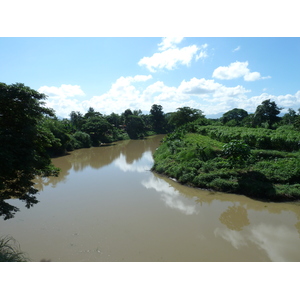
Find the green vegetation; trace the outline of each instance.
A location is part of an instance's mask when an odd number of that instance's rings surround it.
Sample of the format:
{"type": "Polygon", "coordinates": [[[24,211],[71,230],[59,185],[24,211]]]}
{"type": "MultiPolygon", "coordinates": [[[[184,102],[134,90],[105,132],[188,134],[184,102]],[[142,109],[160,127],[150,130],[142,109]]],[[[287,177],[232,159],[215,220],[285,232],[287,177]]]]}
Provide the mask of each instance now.
{"type": "Polygon", "coordinates": [[[152,169],[157,172],[175,179],[181,183],[195,187],[225,192],[242,194],[266,201],[291,201],[300,200],[300,134],[299,130],[300,110],[298,114],[291,110],[281,118],[277,116],[280,111],[274,102],[267,100],[259,106],[254,115],[248,115],[244,110],[234,109],[224,114],[220,120],[205,123],[202,118],[179,127],[171,134],[165,137],[154,156],[155,163],[152,169]]]}
{"type": "Polygon", "coordinates": [[[11,218],[18,208],[3,201],[6,199],[17,198],[25,202],[27,209],[37,202],[35,195],[38,191],[33,188],[33,180],[36,175],[43,176],[57,176],[58,170],[51,164],[51,160],[46,149],[52,146],[60,147],[61,143],[44,123],[45,117],[53,117],[54,113],[51,109],[45,108],[40,100],[44,100],[46,96],[35,91],[21,84],[7,85],[0,82],[0,160],[1,164],[0,171],[0,216],[4,216],[5,219],[11,218]]]}
{"type": "Polygon", "coordinates": [[[25,262],[29,261],[29,260],[25,254],[21,251],[19,246],[15,240],[11,237],[5,236],[7,237],[4,237],[0,238],[0,262],[25,262]]]}

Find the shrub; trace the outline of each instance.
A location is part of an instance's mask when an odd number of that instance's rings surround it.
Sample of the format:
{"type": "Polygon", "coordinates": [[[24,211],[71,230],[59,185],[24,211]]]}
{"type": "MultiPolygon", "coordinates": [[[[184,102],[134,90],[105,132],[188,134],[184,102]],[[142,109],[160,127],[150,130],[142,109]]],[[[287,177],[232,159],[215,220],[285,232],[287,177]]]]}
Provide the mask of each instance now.
{"type": "Polygon", "coordinates": [[[76,140],[78,141],[81,146],[81,148],[87,148],[91,147],[92,143],[90,135],[87,133],[79,131],[78,131],[73,135],[76,140]]]}
{"type": "Polygon", "coordinates": [[[247,144],[242,141],[238,140],[232,140],[232,141],[228,143],[223,146],[223,155],[224,155],[230,160],[232,164],[242,163],[246,161],[249,158],[250,154],[250,148],[247,144]]]}

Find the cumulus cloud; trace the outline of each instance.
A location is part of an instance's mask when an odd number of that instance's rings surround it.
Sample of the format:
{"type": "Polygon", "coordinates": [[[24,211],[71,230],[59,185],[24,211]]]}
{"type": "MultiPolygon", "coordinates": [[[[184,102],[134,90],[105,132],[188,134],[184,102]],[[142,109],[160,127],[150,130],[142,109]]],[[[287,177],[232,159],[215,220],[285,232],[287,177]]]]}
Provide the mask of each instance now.
{"type": "Polygon", "coordinates": [[[212,77],[219,79],[226,80],[234,79],[236,78],[243,77],[245,81],[253,81],[261,79],[266,79],[271,77],[269,76],[265,77],[261,77],[260,73],[258,72],[250,72],[250,70],[248,67],[248,61],[244,62],[240,62],[238,61],[233,63],[232,63],[228,66],[221,66],[217,68],[213,71],[213,73],[212,77]]]}
{"type": "Polygon", "coordinates": [[[214,80],[207,80],[203,78],[202,79],[198,79],[194,77],[189,81],[188,82],[184,80],[181,83],[178,89],[180,91],[183,93],[189,94],[193,94],[195,95],[212,93],[222,86],[221,84],[214,82],[214,80]]]}
{"type": "Polygon", "coordinates": [[[235,48],[232,52],[235,52],[240,50],[242,48],[239,46],[235,48]]]}
{"type": "Polygon", "coordinates": [[[206,50],[208,46],[208,44],[205,44],[201,46],[200,45],[199,50],[200,51],[196,56],[196,61],[202,58],[202,59],[207,57],[208,56],[206,50]]]}
{"type": "Polygon", "coordinates": [[[51,86],[43,86],[37,90],[41,93],[43,93],[48,96],[46,101],[46,106],[54,109],[58,117],[68,117],[72,110],[75,111],[82,111],[82,102],[78,100],[76,96],[80,97],[85,95],[80,86],[78,85],[63,84],[59,87],[51,86]]]}
{"type": "Polygon", "coordinates": [[[176,44],[179,44],[183,39],[183,37],[165,37],[161,40],[163,41],[159,44],[158,44],[160,52],[161,51],[163,51],[167,49],[176,47],[176,44]]]}
{"type": "Polygon", "coordinates": [[[300,106],[300,91],[294,94],[289,94],[276,96],[265,92],[261,94],[250,97],[247,96],[251,91],[241,85],[233,86],[228,86],[218,83],[213,79],[198,78],[194,77],[189,80],[184,80],[177,86],[169,86],[161,81],[154,81],[151,75],[135,75],[137,76],[120,77],[112,84],[110,89],[105,93],[101,95],[96,95],[88,99],[82,99],[84,93],[79,86],[63,85],[59,87],[41,87],[39,91],[49,96],[46,105],[52,108],[56,111],[57,116],[64,117],[68,117],[71,111],[79,111],[84,113],[92,106],[95,110],[107,115],[113,112],[120,114],[127,109],[136,110],[141,109],[144,113],[149,113],[152,105],[157,104],[162,105],[164,113],[174,112],[178,107],[189,106],[203,111],[205,115],[210,115],[223,113],[234,108],[241,108],[252,114],[260,104],[266,99],[270,99],[276,103],[279,107],[283,107],[282,113],[290,107],[297,111],[300,106]]]}
{"type": "Polygon", "coordinates": [[[178,48],[176,45],[182,41],[182,38],[164,38],[162,42],[158,44],[160,52],[155,53],[150,57],[143,57],[137,64],[141,66],[145,66],[150,72],[155,72],[158,70],[163,69],[172,70],[181,65],[189,66],[194,57],[197,61],[198,59],[207,57],[206,50],[207,44],[200,46],[194,45],[178,48]]]}
{"type": "Polygon", "coordinates": [[[81,96],[85,95],[80,86],[78,85],[63,84],[59,87],[51,86],[52,87],[46,86],[42,86],[38,91],[47,95],[51,97],[68,97],[81,96]]]}

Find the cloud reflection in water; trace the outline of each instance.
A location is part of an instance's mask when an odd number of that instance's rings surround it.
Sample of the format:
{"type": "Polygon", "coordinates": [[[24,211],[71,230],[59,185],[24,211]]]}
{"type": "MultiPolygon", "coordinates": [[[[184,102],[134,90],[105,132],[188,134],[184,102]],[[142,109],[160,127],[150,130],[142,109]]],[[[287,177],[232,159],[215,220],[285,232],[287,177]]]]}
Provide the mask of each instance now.
{"type": "Polygon", "coordinates": [[[151,189],[152,188],[158,192],[161,196],[161,198],[165,203],[167,206],[177,210],[187,215],[198,214],[198,212],[196,208],[196,205],[192,205],[184,203],[184,198],[177,190],[172,187],[165,181],[154,176],[152,176],[146,181],[142,181],[142,183],[147,189],[151,189]]]}
{"type": "Polygon", "coordinates": [[[296,261],[299,257],[300,241],[299,243],[298,233],[287,226],[283,225],[278,226],[274,226],[261,223],[260,224],[251,226],[243,231],[242,232],[231,230],[227,228],[216,228],[214,232],[215,236],[219,236],[231,243],[233,247],[239,250],[242,247],[248,246],[250,242],[254,243],[258,247],[266,252],[271,261],[296,261]]]}
{"type": "Polygon", "coordinates": [[[121,170],[125,172],[137,172],[139,173],[144,172],[150,170],[153,164],[153,160],[151,151],[146,151],[140,159],[136,160],[134,160],[132,164],[127,163],[125,155],[121,153],[119,157],[113,162],[115,166],[116,166],[121,170]]]}

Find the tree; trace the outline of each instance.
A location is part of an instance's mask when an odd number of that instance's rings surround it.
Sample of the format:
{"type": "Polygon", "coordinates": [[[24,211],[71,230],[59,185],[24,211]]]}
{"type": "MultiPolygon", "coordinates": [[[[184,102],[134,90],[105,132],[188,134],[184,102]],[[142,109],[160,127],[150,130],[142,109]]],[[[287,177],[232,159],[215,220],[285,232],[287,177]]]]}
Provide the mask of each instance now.
{"type": "Polygon", "coordinates": [[[63,121],[56,119],[58,118],[53,118],[45,117],[42,124],[43,128],[48,129],[53,135],[55,139],[55,143],[56,144],[52,143],[51,147],[47,148],[48,151],[51,156],[60,155],[62,155],[66,153],[67,148],[68,144],[70,141],[70,137],[65,128],[63,121]]]}
{"type": "Polygon", "coordinates": [[[268,100],[263,101],[257,108],[254,114],[253,123],[254,126],[260,126],[265,125],[265,127],[272,128],[272,127],[276,122],[280,121],[280,117],[277,116],[280,112],[281,108],[278,108],[275,102],[271,102],[269,98],[268,100]]]}
{"type": "Polygon", "coordinates": [[[95,111],[94,108],[90,107],[87,112],[84,116],[85,120],[86,119],[93,117],[98,117],[102,116],[102,114],[98,112],[95,111]]]}
{"type": "Polygon", "coordinates": [[[297,117],[296,111],[290,108],[289,108],[287,113],[282,117],[281,123],[285,125],[292,125],[296,119],[297,117]]]}
{"type": "Polygon", "coordinates": [[[72,111],[70,114],[70,121],[73,127],[74,131],[78,131],[78,130],[80,131],[82,127],[83,121],[84,123],[83,115],[79,112],[72,111]]]}
{"type": "Polygon", "coordinates": [[[126,109],[122,115],[123,122],[126,126],[128,122],[128,117],[134,114],[132,113],[131,109],[126,109]]]}
{"type": "Polygon", "coordinates": [[[53,134],[41,126],[41,121],[45,115],[54,116],[53,110],[44,107],[44,102],[40,101],[47,98],[46,96],[20,83],[9,85],[0,82],[0,161],[1,165],[0,170],[0,214],[5,219],[12,218],[15,212],[20,209],[4,201],[12,198],[17,198],[25,202],[27,208],[38,202],[35,195],[38,190],[34,188],[34,181],[35,176],[54,176],[58,174],[58,169],[51,164],[51,160],[45,149],[50,146],[53,141],[53,134]]]}
{"type": "Polygon", "coordinates": [[[127,117],[127,121],[126,128],[128,134],[131,139],[136,139],[144,136],[145,130],[145,125],[143,119],[139,116],[134,115],[130,115],[127,117]]]}
{"type": "Polygon", "coordinates": [[[105,117],[108,122],[117,128],[119,128],[119,127],[121,124],[121,117],[117,114],[115,113],[111,113],[111,114],[105,117]]]}
{"type": "Polygon", "coordinates": [[[194,109],[189,107],[183,107],[181,108],[177,108],[177,112],[173,113],[170,118],[169,121],[171,124],[177,126],[175,127],[179,127],[187,123],[194,121],[199,118],[204,118],[203,112],[202,111],[198,109],[194,109]]]}
{"type": "Polygon", "coordinates": [[[242,120],[246,117],[248,116],[248,112],[242,109],[235,108],[231,110],[223,114],[223,115],[220,120],[221,120],[222,123],[225,124],[233,120],[236,122],[236,125],[240,125],[242,120]]]}
{"type": "Polygon", "coordinates": [[[152,123],[153,130],[157,133],[161,133],[164,132],[165,118],[163,111],[163,107],[161,105],[153,104],[150,111],[150,116],[152,123]]]}
{"type": "Polygon", "coordinates": [[[92,142],[93,146],[98,146],[101,142],[105,143],[106,142],[110,142],[110,140],[108,136],[111,132],[113,127],[112,126],[104,117],[99,116],[95,116],[93,117],[89,117],[86,121],[82,127],[82,131],[85,132],[90,135],[92,142]]]}

